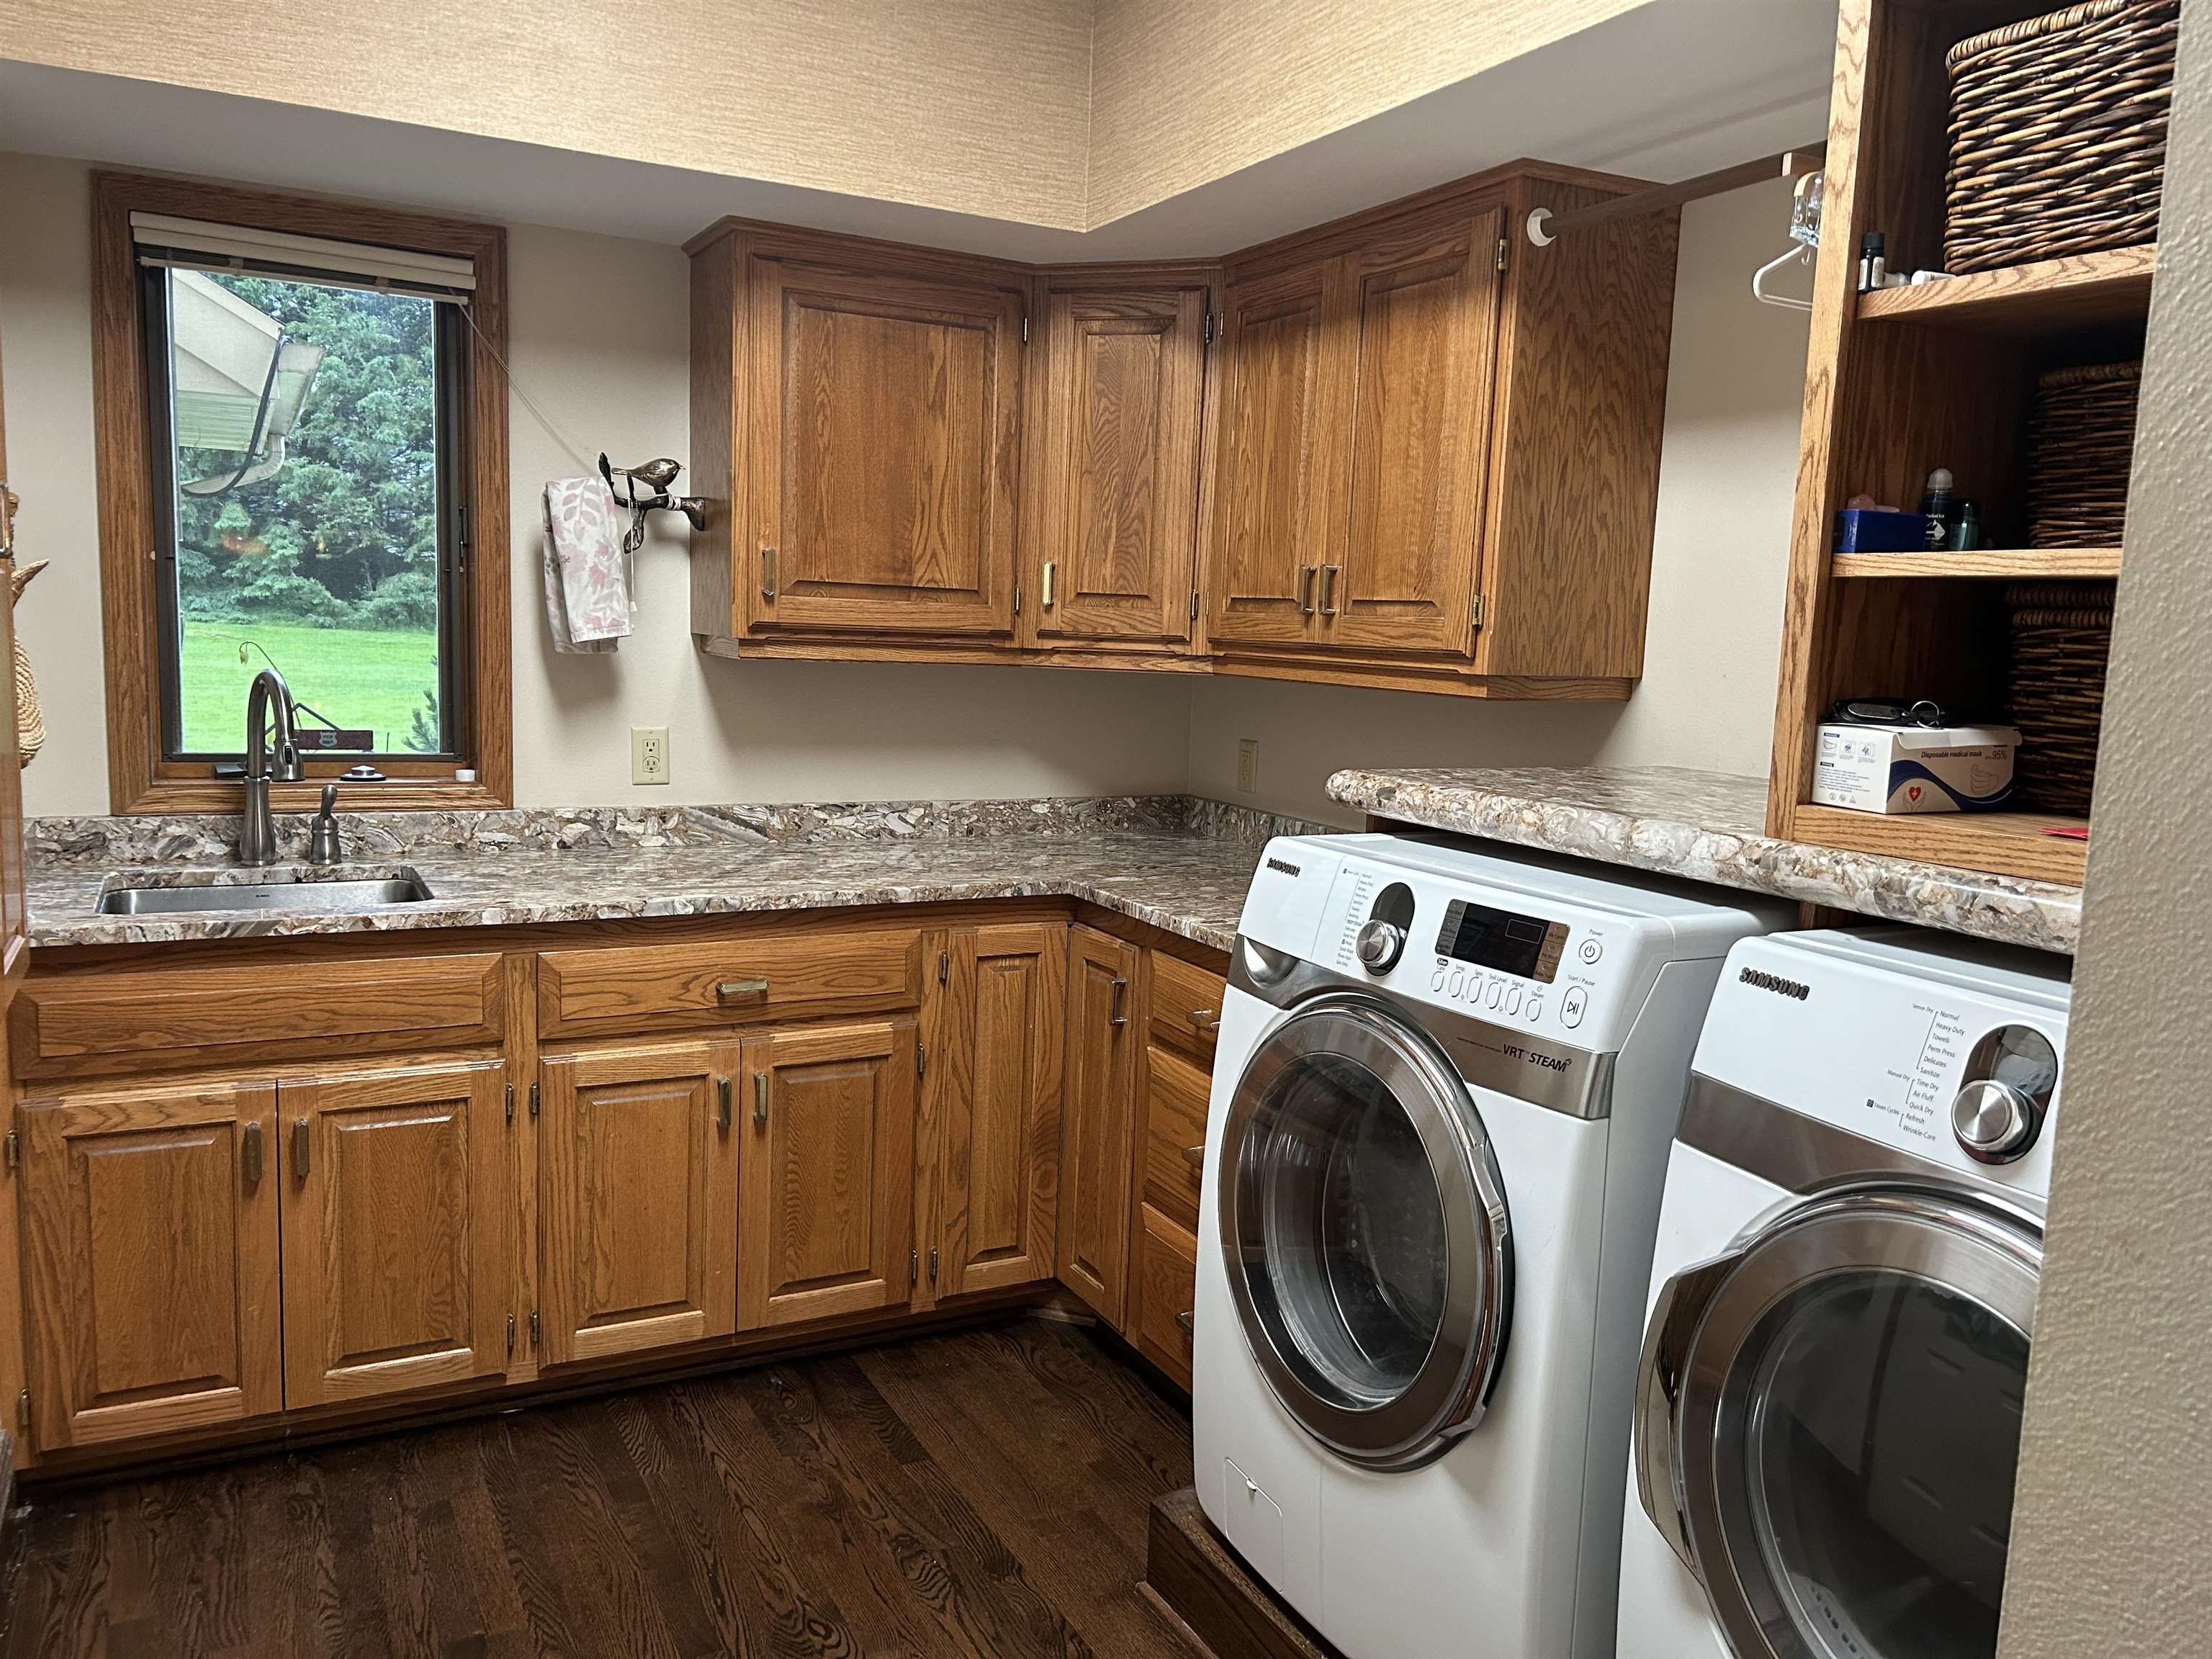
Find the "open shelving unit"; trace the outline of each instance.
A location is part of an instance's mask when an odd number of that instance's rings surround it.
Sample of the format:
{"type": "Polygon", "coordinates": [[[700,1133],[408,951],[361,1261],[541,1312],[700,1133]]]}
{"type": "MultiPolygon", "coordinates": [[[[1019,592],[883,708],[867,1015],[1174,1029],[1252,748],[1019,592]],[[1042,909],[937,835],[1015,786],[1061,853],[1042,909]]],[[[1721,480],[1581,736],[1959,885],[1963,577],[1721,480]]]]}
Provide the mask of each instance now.
{"type": "Polygon", "coordinates": [[[2024,506],[2028,426],[2039,376],[2057,368],[2140,358],[2157,253],[2150,245],[2052,259],[1861,295],[1856,291],[1856,252],[1864,232],[1882,231],[1893,270],[1942,268],[1948,109],[1945,54],[1958,40],[2054,9],[2055,0],[1842,0],[1831,118],[1769,805],[1769,833],[1793,841],[2073,885],[2081,883],[2087,852],[2081,819],[2033,811],[1888,816],[1810,803],[1817,726],[1838,697],[1931,697],[1967,720],[2005,716],[2008,669],[2006,584],[2018,581],[2117,582],[2122,548],[2029,547],[2024,506]],[[1935,466],[1952,468],[1962,494],[1979,502],[1987,547],[1972,552],[1834,553],[1834,513],[1857,493],[1910,507],[1935,466]]]}

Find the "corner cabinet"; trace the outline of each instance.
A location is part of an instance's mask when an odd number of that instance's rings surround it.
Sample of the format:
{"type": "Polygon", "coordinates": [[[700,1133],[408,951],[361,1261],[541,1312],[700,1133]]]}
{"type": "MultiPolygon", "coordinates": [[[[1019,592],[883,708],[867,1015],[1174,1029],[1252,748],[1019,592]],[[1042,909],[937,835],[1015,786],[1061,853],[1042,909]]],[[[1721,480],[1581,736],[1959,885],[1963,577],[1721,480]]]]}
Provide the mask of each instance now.
{"type": "Polygon", "coordinates": [[[1504,697],[1623,698],[1640,673],[1675,266],[1674,215],[1612,219],[1536,247],[1517,232],[1534,207],[1561,213],[1623,193],[1634,181],[1523,162],[1216,261],[1040,268],[727,220],[692,242],[694,486],[710,501],[708,528],[693,540],[694,635],[715,654],[996,662],[1233,673],[1504,697]]]}

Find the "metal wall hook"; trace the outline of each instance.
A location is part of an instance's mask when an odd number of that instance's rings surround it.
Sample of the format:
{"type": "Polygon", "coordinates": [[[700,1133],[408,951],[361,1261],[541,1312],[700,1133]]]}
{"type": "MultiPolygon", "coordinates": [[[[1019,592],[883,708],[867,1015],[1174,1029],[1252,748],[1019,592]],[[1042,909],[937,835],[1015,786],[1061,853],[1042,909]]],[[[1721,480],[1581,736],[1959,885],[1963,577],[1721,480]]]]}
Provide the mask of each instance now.
{"type": "Polygon", "coordinates": [[[643,543],[646,514],[653,510],[679,511],[696,532],[706,529],[707,498],[671,495],[668,489],[683,470],[682,464],[671,458],[659,458],[635,468],[613,467],[604,452],[599,455],[599,469],[617,505],[629,508],[633,521],[623,539],[624,552],[634,554],[643,543]],[[642,495],[638,492],[641,483],[648,493],[642,495]],[[616,483],[617,477],[623,481],[620,488],[616,483]]]}

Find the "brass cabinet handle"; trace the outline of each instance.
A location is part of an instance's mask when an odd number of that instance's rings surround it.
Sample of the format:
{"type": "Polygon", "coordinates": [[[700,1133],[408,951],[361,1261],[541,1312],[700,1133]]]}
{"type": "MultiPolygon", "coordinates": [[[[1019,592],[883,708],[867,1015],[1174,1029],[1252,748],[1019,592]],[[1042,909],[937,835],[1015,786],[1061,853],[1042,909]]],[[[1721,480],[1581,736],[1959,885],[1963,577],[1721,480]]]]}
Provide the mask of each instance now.
{"type": "Polygon", "coordinates": [[[765,545],[761,550],[762,567],[761,592],[763,598],[772,602],[777,597],[777,548],[773,545],[765,545]]]}
{"type": "Polygon", "coordinates": [[[1188,1310],[1177,1313],[1175,1316],[1176,1322],[1188,1334],[1194,1334],[1194,1310],[1188,1310]]]}
{"type": "Polygon", "coordinates": [[[1219,1026],[1220,1019],[1218,1011],[1209,1008],[1200,1008],[1190,1012],[1188,1017],[1188,1023],[1200,1032],[1211,1033],[1217,1031],[1219,1026]]]}
{"type": "Polygon", "coordinates": [[[732,1121],[732,1079],[725,1074],[717,1079],[718,1105],[717,1109],[718,1127],[724,1133],[729,1133],[732,1121]]]}
{"type": "Polygon", "coordinates": [[[1334,597],[1340,566],[1335,562],[1321,566],[1321,586],[1320,615],[1334,618],[1338,613],[1334,597]]]}
{"type": "Polygon", "coordinates": [[[1109,1024],[1115,1027],[1124,1026],[1128,1023],[1124,1006],[1128,982],[1126,977],[1117,976],[1111,981],[1109,1024]]]}
{"type": "Polygon", "coordinates": [[[1041,586],[1041,605],[1043,609],[1051,609],[1055,602],[1057,560],[1048,560],[1042,566],[1041,586]]]}
{"type": "Polygon", "coordinates": [[[312,1132],[310,1120],[304,1115],[295,1120],[292,1137],[294,1169],[296,1176],[304,1180],[310,1173],[312,1132]]]}
{"type": "Polygon", "coordinates": [[[244,1179],[250,1183],[258,1183],[264,1173],[263,1126],[258,1120],[245,1123],[243,1129],[241,1155],[244,1179]]]}
{"type": "Polygon", "coordinates": [[[764,1127],[769,1121],[770,1084],[768,1072],[761,1071],[754,1073],[754,1097],[753,1120],[757,1127],[764,1127]]]}
{"type": "Polygon", "coordinates": [[[1182,1154],[1188,1163],[1194,1168],[1201,1168],[1203,1164],[1206,1147],[1201,1144],[1195,1146],[1187,1146],[1182,1149],[1182,1154]]]}
{"type": "Polygon", "coordinates": [[[1300,566],[1298,608],[1301,614],[1310,617],[1315,614],[1313,594],[1317,567],[1311,565],[1300,566]]]}
{"type": "Polygon", "coordinates": [[[770,989],[770,981],[766,978],[750,978],[719,981],[715,988],[718,1000],[726,1002],[753,997],[765,998],[770,989]]]}

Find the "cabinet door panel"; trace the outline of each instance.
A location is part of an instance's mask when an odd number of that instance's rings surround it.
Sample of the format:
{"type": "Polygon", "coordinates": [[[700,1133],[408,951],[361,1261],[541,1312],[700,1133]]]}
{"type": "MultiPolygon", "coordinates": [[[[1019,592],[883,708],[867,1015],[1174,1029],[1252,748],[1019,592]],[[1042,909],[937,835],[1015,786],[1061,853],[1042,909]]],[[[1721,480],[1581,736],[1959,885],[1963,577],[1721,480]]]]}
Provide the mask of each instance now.
{"type": "Polygon", "coordinates": [[[916,1026],[903,1020],[780,1033],[750,1040],[744,1047],[750,1114],[742,1158],[738,1274],[741,1322],[745,1329],[885,1307],[906,1302],[913,1285],[911,1261],[916,1026]]]}
{"type": "Polygon", "coordinates": [[[1194,1235],[1176,1220],[1146,1204],[1140,1206],[1133,1248],[1137,1257],[1131,1278],[1128,1334],[1137,1350],[1185,1389],[1190,1388],[1197,1245],[1194,1235]]]}
{"type": "Polygon", "coordinates": [[[1182,641],[1189,638],[1195,558],[1206,289],[1056,290],[1047,306],[1047,451],[1040,496],[1042,519],[1037,551],[1038,635],[1052,639],[1182,641]]]}
{"type": "Polygon", "coordinates": [[[508,1243],[503,1066],[491,1061],[371,1069],[282,1084],[286,1405],[295,1407],[462,1382],[505,1369],[508,1243]]]}
{"type": "Polygon", "coordinates": [[[1058,1249],[1058,1277],[1118,1329],[1123,1322],[1131,1218],[1130,1184],[1134,1157],[1134,1056],[1139,1027],[1132,1009],[1138,959],[1135,946],[1079,926],[1072,931],[1069,948],[1067,1030],[1058,1249]]]}
{"type": "Polygon", "coordinates": [[[944,1121],[942,1263],[934,1291],[948,1295],[1048,1279],[1054,1276],[1067,930],[1062,926],[989,927],[963,932],[953,941],[951,989],[962,1012],[961,1054],[949,1065],[944,1121]]]}
{"type": "Polygon", "coordinates": [[[1322,586],[1322,638],[1328,644],[1373,650],[1469,653],[1488,442],[1498,298],[1495,250],[1503,223],[1503,210],[1495,209],[1443,229],[1364,250],[1348,258],[1356,343],[1356,393],[1349,435],[1352,471],[1349,519],[1341,546],[1329,555],[1322,586]]]}
{"type": "Polygon", "coordinates": [[[927,283],[756,258],[751,264],[757,384],[752,404],[759,514],[745,601],[753,628],[973,634],[1012,631],[1023,295],[1018,289],[927,283]]]}
{"type": "Polygon", "coordinates": [[[33,1428],[40,1448],[78,1446],[224,1423],[278,1410],[283,1406],[276,1089],[272,1084],[216,1088],[124,1090],[60,1096],[27,1103],[20,1113],[23,1149],[19,1191],[33,1428]]]}
{"type": "Polygon", "coordinates": [[[548,1057],[542,1062],[544,1115],[540,1128],[544,1358],[549,1364],[589,1359],[728,1334],[735,1328],[737,1195],[734,1091],[741,1056],[734,1042],[604,1048],[548,1057]]]}
{"type": "Polygon", "coordinates": [[[1224,380],[1209,633],[1215,640],[1258,642],[1304,641],[1311,631],[1319,567],[1329,558],[1342,497],[1338,478],[1342,465],[1340,368],[1331,362],[1327,307],[1329,264],[1316,262],[1255,283],[1232,285],[1226,294],[1222,355],[1224,380]]]}

